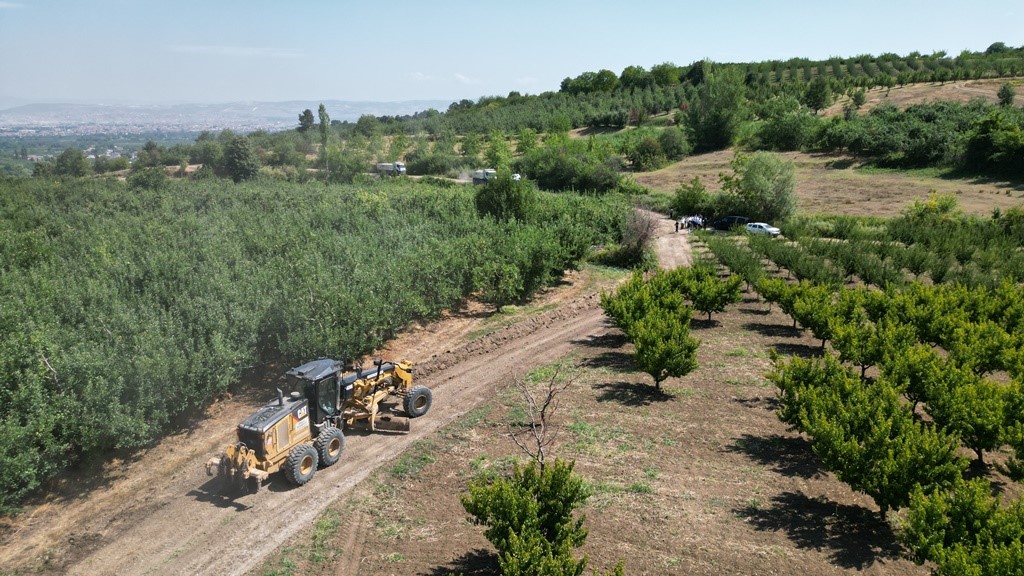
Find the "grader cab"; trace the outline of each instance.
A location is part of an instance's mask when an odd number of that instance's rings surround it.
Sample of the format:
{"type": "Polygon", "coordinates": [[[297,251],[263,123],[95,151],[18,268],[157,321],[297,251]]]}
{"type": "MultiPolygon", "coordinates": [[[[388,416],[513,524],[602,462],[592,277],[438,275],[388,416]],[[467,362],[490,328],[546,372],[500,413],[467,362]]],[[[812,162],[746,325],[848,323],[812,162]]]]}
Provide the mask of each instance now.
{"type": "Polygon", "coordinates": [[[346,374],[342,363],[324,357],[289,370],[285,376],[294,390],[287,396],[279,389],[277,398],[263,406],[243,421],[237,428],[237,442],[226,447],[222,454],[206,461],[208,475],[215,475],[241,489],[256,493],[270,474],[283,469],[286,477],[293,485],[301,486],[310,481],[318,468],[331,466],[340,460],[345,444],[343,429],[362,421],[372,430],[409,431],[408,419],[425,415],[433,402],[430,388],[413,385],[411,364],[403,361],[391,362],[375,361],[373,367],[346,374]],[[400,414],[385,401],[390,395],[401,399],[404,413],[400,414]]]}

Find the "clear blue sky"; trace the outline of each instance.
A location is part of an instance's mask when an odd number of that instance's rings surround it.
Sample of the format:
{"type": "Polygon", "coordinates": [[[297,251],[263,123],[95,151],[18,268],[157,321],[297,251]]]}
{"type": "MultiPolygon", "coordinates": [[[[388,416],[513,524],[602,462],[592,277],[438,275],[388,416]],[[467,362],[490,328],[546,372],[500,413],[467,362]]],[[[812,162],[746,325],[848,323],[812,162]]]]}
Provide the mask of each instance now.
{"type": "Polygon", "coordinates": [[[517,91],[529,95],[557,89],[563,78],[608,68],[617,74],[630,64],[648,68],[667,61],[681,66],[705,58],[721,62],[757,61],[803,57],[812,59],[885,53],[982,51],[997,40],[1014,47],[1024,45],[1024,0],[844,1],[778,0],[774,1],[532,0],[430,0],[373,2],[296,0],[0,0],[0,101],[177,103],[190,102],[325,100],[399,101],[472,99],[517,91]]]}

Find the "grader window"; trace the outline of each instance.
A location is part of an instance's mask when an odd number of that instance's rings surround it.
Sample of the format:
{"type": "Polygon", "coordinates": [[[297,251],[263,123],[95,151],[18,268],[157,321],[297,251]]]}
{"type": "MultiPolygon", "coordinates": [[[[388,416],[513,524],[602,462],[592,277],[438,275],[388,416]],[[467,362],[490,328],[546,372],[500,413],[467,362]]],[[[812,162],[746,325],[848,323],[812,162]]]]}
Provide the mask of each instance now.
{"type": "Polygon", "coordinates": [[[317,386],[317,402],[321,412],[325,416],[333,416],[337,410],[337,406],[338,382],[336,377],[332,377],[321,381],[317,386]]]}

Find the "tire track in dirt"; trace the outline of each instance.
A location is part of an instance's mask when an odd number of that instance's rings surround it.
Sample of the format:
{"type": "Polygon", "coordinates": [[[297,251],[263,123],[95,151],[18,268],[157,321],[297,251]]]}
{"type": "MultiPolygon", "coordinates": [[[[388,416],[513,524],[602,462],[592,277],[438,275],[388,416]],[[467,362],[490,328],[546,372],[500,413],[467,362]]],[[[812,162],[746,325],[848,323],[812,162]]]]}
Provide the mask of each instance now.
{"type": "Polygon", "coordinates": [[[335,572],[336,576],[349,576],[357,574],[362,558],[362,551],[364,547],[367,517],[361,510],[355,509],[346,517],[342,519],[343,525],[347,531],[344,548],[341,552],[341,558],[337,565],[335,572]]]}

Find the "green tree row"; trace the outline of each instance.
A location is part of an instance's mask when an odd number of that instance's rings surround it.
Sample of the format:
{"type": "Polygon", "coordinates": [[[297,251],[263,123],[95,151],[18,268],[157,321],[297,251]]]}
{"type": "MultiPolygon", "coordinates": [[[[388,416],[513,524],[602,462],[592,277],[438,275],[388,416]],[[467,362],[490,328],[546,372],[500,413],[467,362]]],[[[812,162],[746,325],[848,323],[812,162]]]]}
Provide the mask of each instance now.
{"type": "Polygon", "coordinates": [[[592,245],[614,243],[621,233],[627,204],[615,196],[596,198],[538,193],[534,214],[526,221],[505,222],[478,216],[469,187],[446,188],[411,182],[369,182],[358,186],[305,186],[272,180],[248,182],[174,180],[159,189],[134,188],[116,180],[82,179],[63,181],[24,179],[0,182],[0,382],[0,507],[9,508],[62,468],[109,450],[138,448],[158,437],[178,414],[193,410],[233,384],[244,369],[274,357],[292,362],[323,355],[355,359],[373,349],[415,319],[429,318],[475,292],[521,300],[575,264],[592,245]],[[503,275],[489,274],[495,262],[502,264],[503,275]]]}

